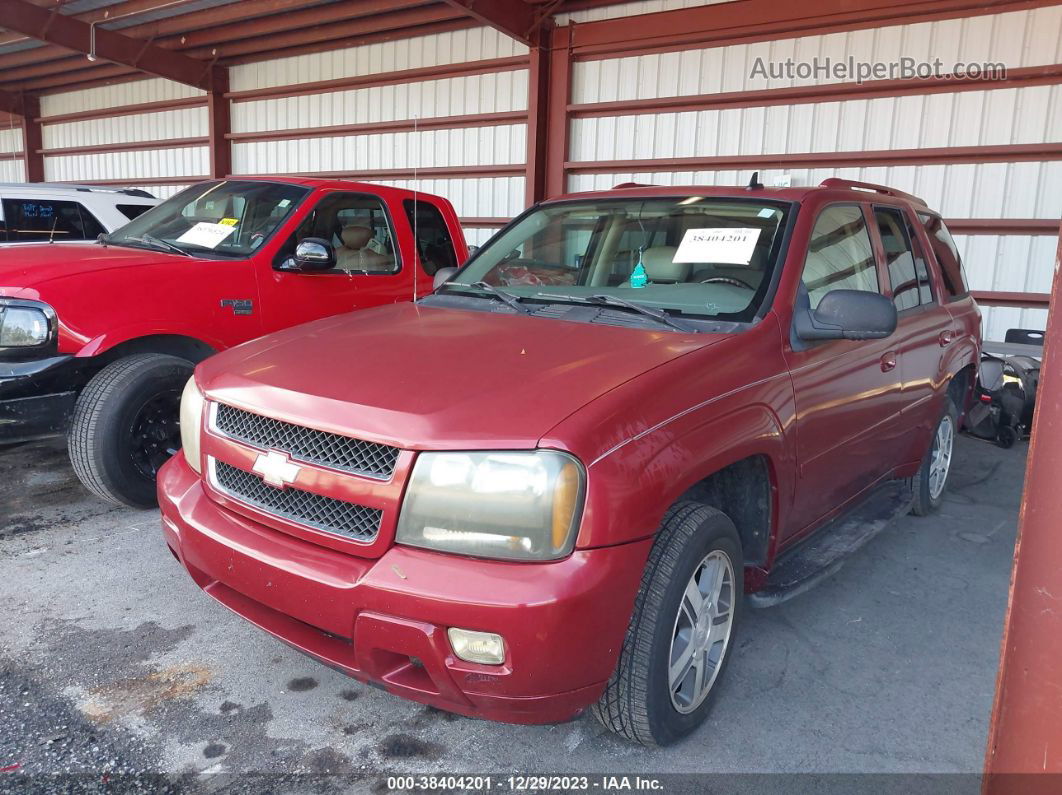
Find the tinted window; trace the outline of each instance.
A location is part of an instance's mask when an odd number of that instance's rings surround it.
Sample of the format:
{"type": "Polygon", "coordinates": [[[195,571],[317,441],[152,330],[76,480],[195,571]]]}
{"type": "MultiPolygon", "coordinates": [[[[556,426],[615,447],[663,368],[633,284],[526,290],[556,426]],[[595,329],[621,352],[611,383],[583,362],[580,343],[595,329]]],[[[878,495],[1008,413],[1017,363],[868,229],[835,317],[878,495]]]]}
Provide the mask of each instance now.
{"type": "Polygon", "coordinates": [[[920,303],[924,304],[935,303],[932,284],[923,247],[910,221],[905,215],[905,225],[908,234],[908,238],[911,242],[915,265],[916,275],[919,286],[920,303]]]}
{"type": "Polygon", "coordinates": [[[404,205],[410,225],[415,231],[419,255],[423,269],[430,275],[434,275],[439,269],[458,265],[452,239],[444,218],[438,208],[428,202],[405,200],[404,205]]]}
{"type": "Polygon", "coordinates": [[[57,242],[94,239],[104,231],[98,221],[77,202],[67,201],[27,199],[4,199],[3,206],[9,241],[44,241],[53,240],[57,242]]]}
{"type": "Polygon", "coordinates": [[[874,211],[876,222],[882,242],[886,264],[893,293],[893,299],[898,312],[920,306],[919,282],[916,274],[915,261],[902,212],[898,209],[877,207],[874,211]]]}
{"type": "Polygon", "coordinates": [[[127,219],[132,220],[138,217],[149,209],[154,205],[117,204],[116,207],[127,219]]]}
{"type": "Polygon", "coordinates": [[[820,214],[812,233],[805,262],[802,280],[808,292],[812,309],[816,308],[823,297],[832,290],[847,289],[880,292],[871,241],[861,208],[856,205],[830,206],[820,214]]]}
{"type": "Polygon", "coordinates": [[[308,237],[321,238],[332,243],[336,255],[336,269],[347,272],[394,273],[398,268],[390,225],[384,206],[378,197],[357,193],[340,192],[326,195],[317,204],[285,244],[279,255],[281,259],[293,256],[298,242],[308,237]]]}
{"type": "Polygon", "coordinates": [[[936,259],[939,264],[946,298],[955,298],[965,296],[968,292],[960,256],[954,241],[943,220],[938,217],[919,213],[919,219],[924,226],[936,259]]]}

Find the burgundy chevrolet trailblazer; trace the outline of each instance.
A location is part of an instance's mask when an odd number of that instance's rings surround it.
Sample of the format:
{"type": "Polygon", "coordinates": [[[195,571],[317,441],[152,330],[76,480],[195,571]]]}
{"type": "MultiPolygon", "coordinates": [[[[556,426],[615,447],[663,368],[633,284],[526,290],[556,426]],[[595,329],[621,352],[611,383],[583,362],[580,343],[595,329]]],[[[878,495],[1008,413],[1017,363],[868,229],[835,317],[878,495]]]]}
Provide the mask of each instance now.
{"type": "Polygon", "coordinates": [[[202,590],[243,617],[332,667],[398,695],[466,715],[523,723],[561,722],[589,709],[611,730],[647,745],[672,743],[704,722],[747,604],[768,606],[806,590],[899,513],[927,514],[940,504],[980,349],[980,313],[968,293],[954,242],[939,214],[915,197],[875,185],[832,180],[812,188],[766,189],[754,179],[748,188],[627,186],[538,204],[501,231],[460,270],[439,272],[436,293],[420,300],[311,322],[222,353],[199,365],[184,391],[181,413],[182,450],[159,473],[165,541],[202,590]]]}

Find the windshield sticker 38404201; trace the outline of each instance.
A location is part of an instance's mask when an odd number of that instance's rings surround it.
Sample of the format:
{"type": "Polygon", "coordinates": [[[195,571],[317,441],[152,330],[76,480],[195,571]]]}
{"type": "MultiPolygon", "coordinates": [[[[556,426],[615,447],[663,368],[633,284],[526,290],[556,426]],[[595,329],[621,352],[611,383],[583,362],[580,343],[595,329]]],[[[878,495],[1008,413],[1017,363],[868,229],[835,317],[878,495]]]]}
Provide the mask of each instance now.
{"type": "Polygon", "coordinates": [[[758,228],[693,228],[686,231],[673,259],[674,263],[707,263],[748,265],[752,258],[755,247],[762,231],[758,228]]]}

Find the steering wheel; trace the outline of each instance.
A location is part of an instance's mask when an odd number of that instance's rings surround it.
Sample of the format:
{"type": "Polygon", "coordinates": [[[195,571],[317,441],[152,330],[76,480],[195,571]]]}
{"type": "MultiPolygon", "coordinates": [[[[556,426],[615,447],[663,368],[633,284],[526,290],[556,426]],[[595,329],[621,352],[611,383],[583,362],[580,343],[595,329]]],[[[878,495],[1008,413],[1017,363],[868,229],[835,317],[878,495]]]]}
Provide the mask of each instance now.
{"type": "Polygon", "coordinates": [[[739,279],[730,277],[713,277],[700,281],[701,284],[718,283],[722,283],[756,292],[756,288],[749,284],[739,279]]]}

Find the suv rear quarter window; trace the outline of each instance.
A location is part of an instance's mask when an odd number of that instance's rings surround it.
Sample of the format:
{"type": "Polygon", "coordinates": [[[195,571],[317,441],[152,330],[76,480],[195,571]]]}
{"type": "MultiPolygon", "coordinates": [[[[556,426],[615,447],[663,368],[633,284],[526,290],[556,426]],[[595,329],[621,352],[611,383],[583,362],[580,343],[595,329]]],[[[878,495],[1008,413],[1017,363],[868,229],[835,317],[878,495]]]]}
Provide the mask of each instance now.
{"type": "Polygon", "coordinates": [[[963,297],[969,293],[963,266],[955,243],[943,220],[937,216],[919,213],[918,217],[926,232],[935,258],[939,265],[943,283],[945,300],[951,300],[963,297]]]}
{"type": "Polygon", "coordinates": [[[65,242],[75,240],[92,240],[105,231],[100,223],[79,202],[47,199],[25,199],[14,198],[3,200],[2,205],[7,228],[7,241],[12,242],[47,241],[65,242]]]}

